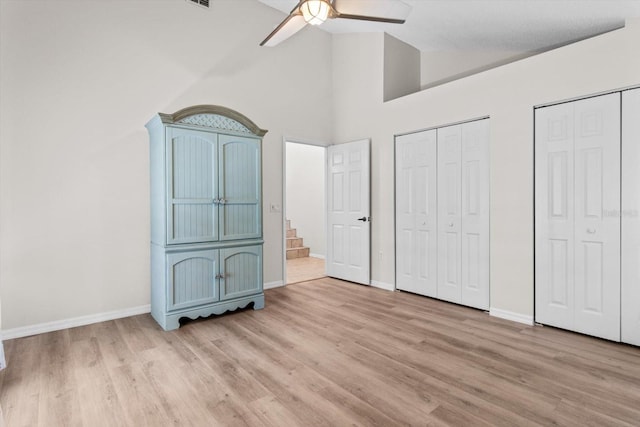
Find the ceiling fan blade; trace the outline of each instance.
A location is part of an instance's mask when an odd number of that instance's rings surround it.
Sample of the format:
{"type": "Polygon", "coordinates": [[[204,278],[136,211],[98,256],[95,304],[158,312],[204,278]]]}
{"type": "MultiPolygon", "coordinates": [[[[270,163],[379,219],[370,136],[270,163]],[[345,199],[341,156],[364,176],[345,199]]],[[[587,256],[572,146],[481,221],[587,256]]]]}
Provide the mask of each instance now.
{"type": "Polygon", "coordinates": [[[292,13],[271,32],[260,44],[260,46],[272,47],[287,39],[303,28],[307,24],[301,13],[292,13]]]}
{"type": "Polygon", "coordinates": [[[380,22],[387,23],[402,24],[406,21],[404,19],[386,18],[382,17],[366,16],[362,15],[346,14],[340,13],[338,12],[335,17],[338,18],[369,21],[380,22]]]}

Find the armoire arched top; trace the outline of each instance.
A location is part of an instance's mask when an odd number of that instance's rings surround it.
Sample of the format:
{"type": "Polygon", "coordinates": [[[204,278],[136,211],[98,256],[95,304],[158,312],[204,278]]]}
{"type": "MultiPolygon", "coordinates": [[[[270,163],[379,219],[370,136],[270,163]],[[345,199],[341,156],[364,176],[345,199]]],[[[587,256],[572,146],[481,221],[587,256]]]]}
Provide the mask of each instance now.
{"type": "Polygon", "coordinates": [[[222,106],[214,105],[197,105],[182,109],[172,114],[160,113],[158,114],[163,124],[186,124],[200,126],[220,130],[226,130],[235,132],[251,134],[262,137],[267,133],[267,130],[262,129],[246,116],[234,110],[222,106]]]}

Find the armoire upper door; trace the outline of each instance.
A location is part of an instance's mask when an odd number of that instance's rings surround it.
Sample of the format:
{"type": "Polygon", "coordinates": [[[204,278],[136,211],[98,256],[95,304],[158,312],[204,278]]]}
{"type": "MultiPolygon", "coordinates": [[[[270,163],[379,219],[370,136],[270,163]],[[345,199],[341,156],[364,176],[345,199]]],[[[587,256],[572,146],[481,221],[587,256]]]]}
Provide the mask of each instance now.
{"type": "Polygon", "coordinates": [[[218,182],[217,165],[217,134],[208,132],[170,127],[166,127],[167,189],[167,244],[176,244],[202,242],[218,240],[218,213],[214,201],[217,197],[218,182]]]}
{"type": "Polygon", "coordinates": [[[219,134],[219,198],[220,213],[219,222],[220,240],[228,240],[258,238],[262,237],[261,198],[261,151],[260,140],[255,138],[219,134]]]}
{"type": "Polygon", "coordinates": [[[459,124],[437,129],[437,138],[438,176],[437,180],[438,232],[438,275],[437,296],[441,299],[461,304],[461,259],[462,255],[461,242],[461,150],[462,128],[459,124]]]}
{"type": "Polygon", "coordinates": [[[537,109],[535,115],[535,321],[618,341],[620,333],[620,94],[612,94],[537,109]]]}
{"type": "Polygon", "coordinates": [[[640,346],[640,190],[640,89],[622,92],[622,138],[623,142],[622,149],[623,154],[622,159],[622,276],[621,299],[621,341],[640,346]]]}
{"type": "Polygon", "coordinates": [[[396,197],[396,288],[432,297],[437,297],[437,210],[436,206],[437,178],[436,129],[396,137],[396,177],[395,181],[396,197]]]}

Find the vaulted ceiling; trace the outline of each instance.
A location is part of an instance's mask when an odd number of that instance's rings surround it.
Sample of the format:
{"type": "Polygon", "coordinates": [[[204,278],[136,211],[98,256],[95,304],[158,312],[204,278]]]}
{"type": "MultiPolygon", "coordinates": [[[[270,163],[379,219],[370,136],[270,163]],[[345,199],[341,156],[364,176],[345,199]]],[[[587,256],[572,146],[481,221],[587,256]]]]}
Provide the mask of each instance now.
{"type": "MultiPolygon", "coordinates": [[[[385,32],[423,51],[469,51],[474,50],[528,52],[542,51],[622,27],[627,18],[640,17],[640,0],[402,0],[408,13],[405,24],[399,25],[337,19],[325,22],[319,28],[332,33],[357,32],[385,32]]],[[[350,0],[351,7],[359,8],[361,13],[378,10],[387,0],[350,0]]],[[[282,11],[284,17],[297,5],[297,0],[258,0],[263,3],[282,11]]]]}

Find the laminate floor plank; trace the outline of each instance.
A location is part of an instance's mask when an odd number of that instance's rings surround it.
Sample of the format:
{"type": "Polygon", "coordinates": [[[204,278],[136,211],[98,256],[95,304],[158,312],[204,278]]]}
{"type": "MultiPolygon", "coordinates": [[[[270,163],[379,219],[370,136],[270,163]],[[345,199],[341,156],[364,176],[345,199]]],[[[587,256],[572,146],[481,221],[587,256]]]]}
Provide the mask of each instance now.
{"type": "Polygon", "coordinates": [[[163,332],[148,314],[29,337],[4,341],[8,368],[0,373],[0,401],[6,426],[256,426],[393,426],[398,425],[435,426],[640,426],[640,349],[548,327],[522,325],[493,317],[484,312],[404,292],[389,292],[327,277],[267,291],[264,310],[247,310],[184,323],[179,330],[163,332]]]}

